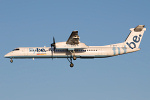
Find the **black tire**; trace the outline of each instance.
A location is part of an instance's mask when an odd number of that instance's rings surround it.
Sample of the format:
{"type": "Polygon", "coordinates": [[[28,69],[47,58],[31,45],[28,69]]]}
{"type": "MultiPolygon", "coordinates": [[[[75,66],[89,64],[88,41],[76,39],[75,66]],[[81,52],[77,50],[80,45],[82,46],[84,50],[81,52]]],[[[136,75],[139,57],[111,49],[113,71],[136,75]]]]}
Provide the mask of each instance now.
{"type": "Polygon", "coordinates": [[[76,60],[77,59],[74,55],[73,58],[73,60],[76,60]]]}
{"type": "Polygon", "coordinates": [[[13,60],[11,58],[10,62],[13,63],[13,60]]]}
{"type": "Polygon", "coordinates": [[[70,67],[73,67],[75,65],[72,63],[71,62],[70,67]]]}

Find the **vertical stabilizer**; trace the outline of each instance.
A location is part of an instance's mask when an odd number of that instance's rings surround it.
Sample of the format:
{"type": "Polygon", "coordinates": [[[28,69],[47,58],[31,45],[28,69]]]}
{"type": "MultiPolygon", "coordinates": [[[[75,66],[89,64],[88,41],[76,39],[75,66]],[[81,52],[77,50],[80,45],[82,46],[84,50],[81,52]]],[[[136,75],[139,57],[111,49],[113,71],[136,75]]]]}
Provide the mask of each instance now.
{"type": "Polygon", "coordinates": [[[142,39],[144,32],[145,30],[146,32],[146,28],[145,27],[144,29],[145,25],[139,25],[135,28],[131,28],[130,31],[131,31],[126,40],[125,39],[125,43],[127,47],[127,48],[136,49],[134,48],[139,48],[140,43],[142,39]]]}

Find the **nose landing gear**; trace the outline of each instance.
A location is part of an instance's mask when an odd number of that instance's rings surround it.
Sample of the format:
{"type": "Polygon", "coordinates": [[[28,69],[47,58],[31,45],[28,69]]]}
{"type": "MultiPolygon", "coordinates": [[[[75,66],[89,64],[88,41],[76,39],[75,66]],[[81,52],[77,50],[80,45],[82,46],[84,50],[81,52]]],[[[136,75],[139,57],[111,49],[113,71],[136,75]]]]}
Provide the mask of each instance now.
{"type": "Polygon", "coordinates": [[[12,57],[10,60],[11,63],[13,63],[12,57]]]}

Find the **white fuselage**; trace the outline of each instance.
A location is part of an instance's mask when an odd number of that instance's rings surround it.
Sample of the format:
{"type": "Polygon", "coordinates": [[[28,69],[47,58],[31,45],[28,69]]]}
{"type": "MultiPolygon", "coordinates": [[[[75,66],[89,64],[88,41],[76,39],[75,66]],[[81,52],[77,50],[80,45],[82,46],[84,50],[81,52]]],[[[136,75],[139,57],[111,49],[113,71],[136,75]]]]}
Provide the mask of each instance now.
{"type": "Polygon", "coordinates": [[[132,49],[124,47],[111,47],[111,45],[109,46],[88,46],[88,48],[82,49],[75,49],[74,52],[72,50],[62,49],[56,49],[54,52],[54,49],[50,47],[20,47],[16,49],[15,49],[4,56],[7,58],[69,58],[73,55],[74,55],[78,58],[101,58],[114,56],[128,53],[133,52],[140,50],[139,48],[135,49],[132,49]]]}

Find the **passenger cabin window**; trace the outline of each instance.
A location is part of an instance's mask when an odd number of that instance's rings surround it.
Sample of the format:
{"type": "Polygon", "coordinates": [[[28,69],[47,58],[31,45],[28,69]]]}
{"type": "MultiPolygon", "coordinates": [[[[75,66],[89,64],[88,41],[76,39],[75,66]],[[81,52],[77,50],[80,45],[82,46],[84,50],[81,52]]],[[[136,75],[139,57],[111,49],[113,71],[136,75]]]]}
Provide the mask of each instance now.
{"type": "Polygon", "coordinates": [[[17,48],[12,51],[17,51],[21,49],[17,48]]]}

